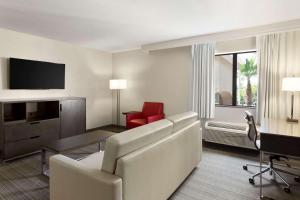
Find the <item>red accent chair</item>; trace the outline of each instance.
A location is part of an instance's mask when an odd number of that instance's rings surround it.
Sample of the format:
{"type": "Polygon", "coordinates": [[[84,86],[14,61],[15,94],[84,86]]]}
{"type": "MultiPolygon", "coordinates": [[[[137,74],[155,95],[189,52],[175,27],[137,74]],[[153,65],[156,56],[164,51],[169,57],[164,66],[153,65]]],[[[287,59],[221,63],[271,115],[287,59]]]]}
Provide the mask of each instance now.
{"type": "Polygon", "coordinates": [[[155,102],[144,102],[142,112],[130,112],[126,114],[126,128],[129,129],[131,129],[140,126],[156,121],[166,118],[165,117],[163,110],[163,103],[155,102]]]}

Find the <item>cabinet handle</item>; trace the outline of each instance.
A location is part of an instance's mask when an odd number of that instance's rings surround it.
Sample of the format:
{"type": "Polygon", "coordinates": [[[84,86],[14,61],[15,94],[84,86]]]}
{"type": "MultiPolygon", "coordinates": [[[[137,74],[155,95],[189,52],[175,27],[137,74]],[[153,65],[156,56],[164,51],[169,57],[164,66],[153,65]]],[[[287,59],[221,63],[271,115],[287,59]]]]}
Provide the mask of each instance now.
{"type": "Polygon", "coordinates": [[[62,104],[60,104],[60,111],[62,111],[62,104]]]}
{"type": "Polygon", "coordinates": [[[32,125],[41,123],[39,122],[31,122],[30,124],[32,125]]]}
{"type": "Polygon", "coordinates": [[[30,139],[35,139],[41,137],[39,136],[34,136],[30,137],[30,139]]]}

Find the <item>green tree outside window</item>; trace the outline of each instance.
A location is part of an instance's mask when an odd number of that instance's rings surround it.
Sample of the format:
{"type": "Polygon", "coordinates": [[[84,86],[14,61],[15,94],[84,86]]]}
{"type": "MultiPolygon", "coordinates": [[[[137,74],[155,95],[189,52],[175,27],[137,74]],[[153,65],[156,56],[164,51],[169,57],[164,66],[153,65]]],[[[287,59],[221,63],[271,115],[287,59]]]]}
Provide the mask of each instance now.
{"type": "Polygon", "coordinates": [[[251,77],[257,75],[257,64],[255,64],[255,60],[252,58],[250,59],[246,59],[246,60],[245,64],[241,64],[240,67],[240,71],[241,75],[245,76],[247,79],[247,83],[246,94],[245,103],[250,106],[253,105],[253,100],[255,101],[255,99],[253,99],[253,93],[253,89],[256,90],[256,86],[254,89],[251,85],[251,77]]]}

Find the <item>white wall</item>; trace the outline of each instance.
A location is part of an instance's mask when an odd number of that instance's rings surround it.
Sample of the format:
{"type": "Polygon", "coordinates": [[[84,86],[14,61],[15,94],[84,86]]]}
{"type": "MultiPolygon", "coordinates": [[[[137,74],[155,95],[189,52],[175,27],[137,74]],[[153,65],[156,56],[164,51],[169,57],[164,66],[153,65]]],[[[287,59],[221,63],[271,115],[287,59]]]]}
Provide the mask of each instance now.
{"type": "Polygon", "coordinates": [[[0,29],[0,72],[1,76],[0,87],[0,98],[2,99],[15,98],[13,99],[26,98],[55,97],[66,96],[75,96],[86,97],[87,101],[87,129],[92,128],[111,123],[112,119],[111,106],[112,108],[112,94],[109,88],[109,80],[112,76],[112,54],[88,49],[65,43],[26,34],[0,29]],[[63,63],[66,65],[65,82],[65,90],[8,90],[8,76],[7,72],[8,66],[8,58],[11,57],[38,60],[52,62],[63,63]]]}
{"type": "Polygon", "coordinates": [[[245,110],[246,110],[250,111],[253,115],[255,118],[256,114],[256,110],[255,108],[247,107],[216,107],[215,112],[215,119],[219,121],[230,122],[243,123],[246,121],[244,120],[245,114],[245,110]]]}
{"type": "MultiPolygon", "coordinates": [[[[135,110],[140,110],[144,101],[160,101],[165,103],[165,111],[166,115],[170,115],[186,111],[188,110],[188,99],[190,84],[191,67],[192,63],[190,46],[170,49],[153,51],[149,53],[141,50],[130,51],[113,54],[113,77],[127,79],[128,81],[128,89],[121,91],[121,112],[135,110]]],[[[255,38],[249,38],[237,41],[228,41],[220,43],[217,43],[217,52],[225,52],[246,50],[251,49],[255,49],[255,38]]],[[[243,114],[245,109],[217,107],[216,110],[216,120],[236,121],[240,119],[243,121],[243,114]]],[[[116,101],[113,102],[114,113],[113,117],[115,120],[115,107],[116,101]]],[[[124,124],[124,115],[122,121],[124,124]]]]}
{"type": "Polygon", "coordinates": [[[128,80],[128,89],[121,91],[121,111],[140,110],[144,101],[155,101],[164,102],[166,115],[170,115],[186,111],[188,110],[188,99],[191,63],[192,61],[189,47],[185,47],[181,48],[177,48],[152,52],[148,53],[141,50],[131,51],[113,54],[113,78],[123,78],[128,80]]]}
{"type": "Polygon", "coordinates": [[[216,43],[216,53],[221,53],[238,52],[242,51],[255,50],[256,48],[256,38],[254,37],[251,37],[242,39],[235,40],[231,40],[219,42],[216,43]]]}

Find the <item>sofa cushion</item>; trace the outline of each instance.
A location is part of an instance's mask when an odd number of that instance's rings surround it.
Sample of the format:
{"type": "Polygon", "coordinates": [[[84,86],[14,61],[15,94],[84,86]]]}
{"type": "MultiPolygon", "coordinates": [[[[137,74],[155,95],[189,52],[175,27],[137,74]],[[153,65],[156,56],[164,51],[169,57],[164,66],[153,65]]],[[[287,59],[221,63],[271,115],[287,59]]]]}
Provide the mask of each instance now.
{"type": "Polygon", "coordinates": [[[102,151],[98,152],[97,152],[90,155],[85,158],[80,160],[79,162],[82,163],[87,167],[92,169],[96,169],[100,170],[102,165],[103,158],[104,152],[102,151]]]}
{"type": "Polygon", "coordinates": [[[132,129],[112,136],[108,138],[106,142],[105,151],[102,166],[102,170],[107,172],[114,173],[116,166],[117,160],[123,156],[143,147],[152,144],[169,135],[171,135],[172,131],[173,124],[168,120],[164,119],[164,120],[157,121],[149,124],[132,129]]]}
{"type": "Polygon", "coordinates": [[[198,116],[197,113],[193,112],[189,111],[191,112],[187,112],[167,117],[167,119],[171,121],[173,124],[173,132],[176,132],[186,126],[196,121],[198,116]]]}

